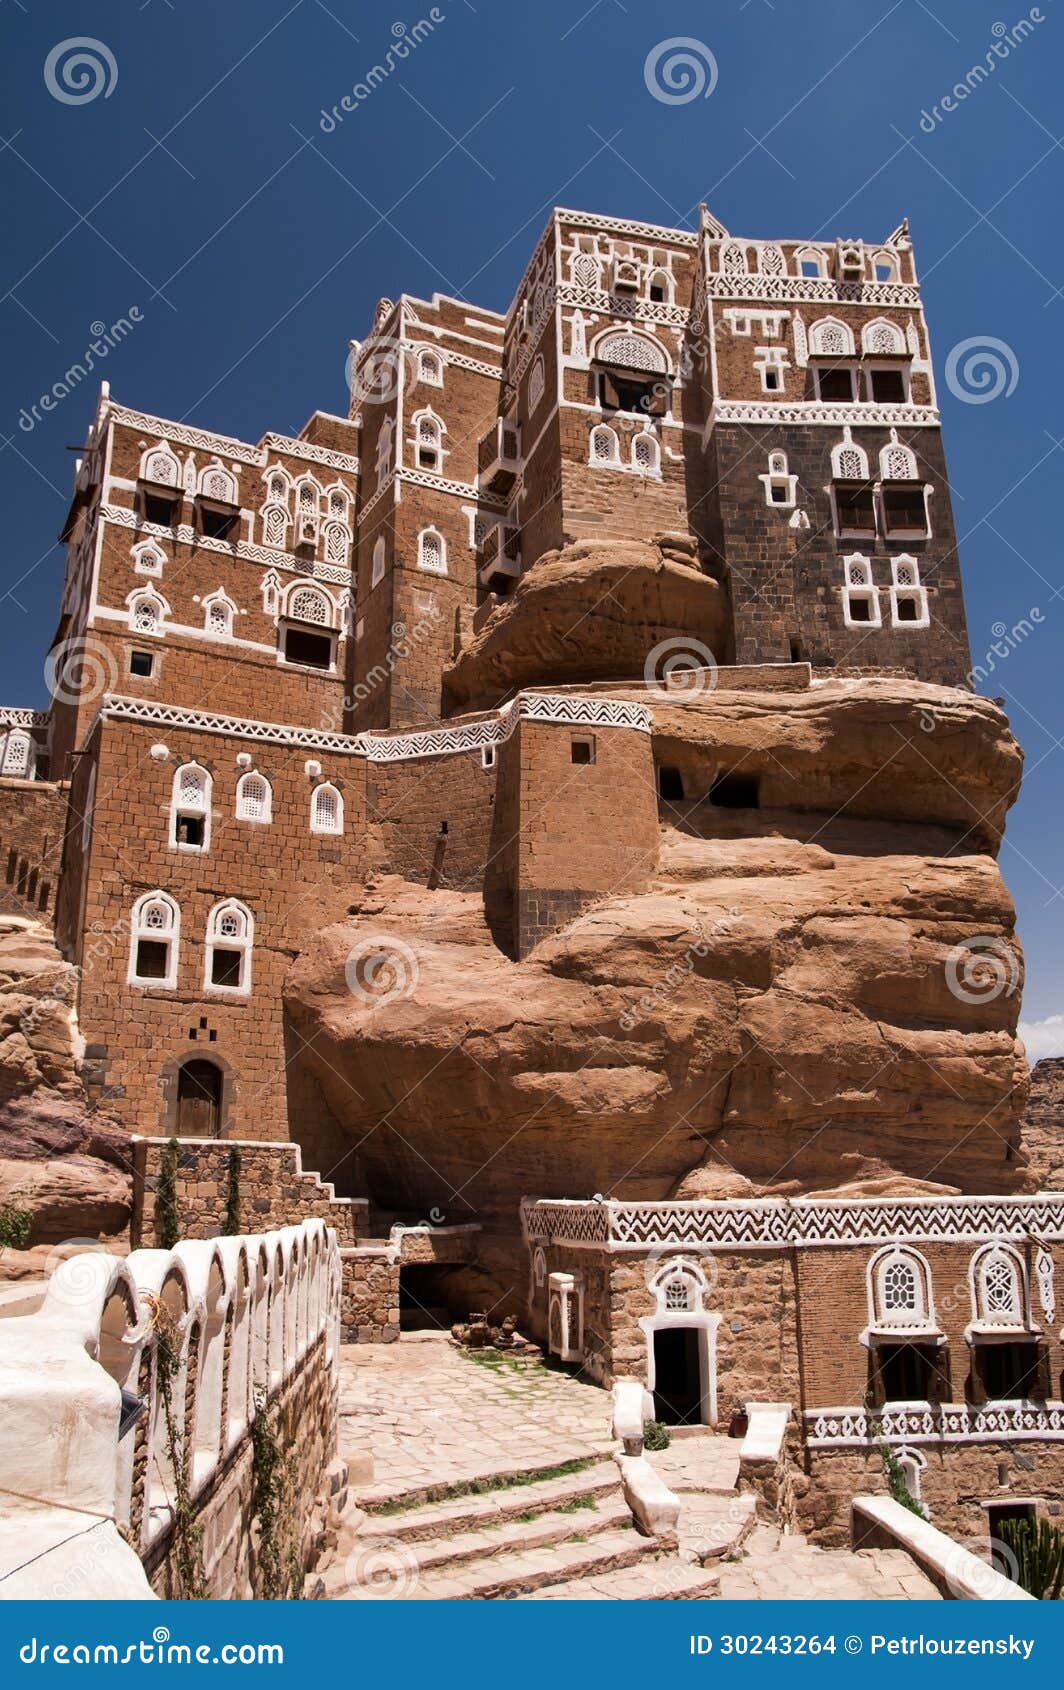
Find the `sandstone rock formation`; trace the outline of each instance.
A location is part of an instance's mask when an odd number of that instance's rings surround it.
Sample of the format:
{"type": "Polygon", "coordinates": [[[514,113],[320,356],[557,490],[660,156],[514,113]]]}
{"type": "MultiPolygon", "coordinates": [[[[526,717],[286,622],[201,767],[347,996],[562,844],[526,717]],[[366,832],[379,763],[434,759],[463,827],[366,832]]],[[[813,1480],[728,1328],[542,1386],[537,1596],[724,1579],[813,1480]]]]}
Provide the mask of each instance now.
{"type": "Polygon", "coordinates": [[[1064,1058],[1046,1058],[1037,1063],[1031,1073],[1029,1098],[1023,1126],[1023,1148],[1039,1190],[1064,1191],[1064,1058]]]}
{"type": "Polygon", "coordinates": [[[833,680],[793,693],[717,693],[653,703],[655,758],[683,767],[688,801],[661,804],[659,862],[642,894],[605,899],[515,963],[493,944],[478,891],[430,890],[383,876],[292,966],[285,996],[302,1067],[326,1105],[301,1128],[309,1161],[384,1206],[483,1222],[483,1258],[515,1305],[524,1292],[514,1215],[521,1196],[714,1197],[809,1192],[996,1191],[1030,1186],[1018,1142],[1027,1072],[1015,1033],[1022,969],[1011,902],[992,855],[1019,775],[1020,755],[999,711],[986,701],[916,682],[833,680]],[[401,993],[373,995],[348,987],[344,962],[357,942],[398,940],[417,959],[401,993]],[[762,775],[758,809],[720,809],[704,796],[723,759],[762,775]]]}
{"type": "Polygon", "coordinates": [[[548,675],[553,683],[643,678],[648,655],[666,641],[688,646],[696,660],[707,651],[718,662],[726,661],[727,588],[701,571],[693,540],[681,535],[662,535],[655,546],[644,542],[584,541],[542,556],[498,607],[444,677],[445,696],[453,708],[487,707],[548,675]]]}
{"type": "Polygon", "coordinates": [[[0,916],[0,1210],[28,1211],[32,1216],[31,1240],[34,1245],[120,1232],[127,1223],[131,1199],[128,1140],[109,1120],[88,1112],[78,1070],[81,1052],[75,1016],[76,971],[62,959],[45,924],[11,916],[0,916]]]}

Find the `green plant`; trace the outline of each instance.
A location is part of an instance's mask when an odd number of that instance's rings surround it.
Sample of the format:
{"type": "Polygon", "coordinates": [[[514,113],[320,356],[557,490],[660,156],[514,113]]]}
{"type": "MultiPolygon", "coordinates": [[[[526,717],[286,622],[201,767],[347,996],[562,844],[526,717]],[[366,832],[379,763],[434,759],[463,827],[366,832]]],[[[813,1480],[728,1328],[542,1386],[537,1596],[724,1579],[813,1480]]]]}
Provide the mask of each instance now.
{"type": "Polygon", "coordinates": [[[207,1598],[206,1577],[202,1552],[203,1526],[196,1518],[189,1491],[185,1439],[177,1429],[173,1400],[174,1384],[181,1368],[176,1326],[161,1300],[142,1292],[151,1311],[155,1341],[157,1386],[162,1397],[167,1440],[174,1485],[173,1510],[173,1563],[175,1599],[200,1600],[207,1598]]]}
{"type": "Polygon", "coordinates": [[[33,1217],[32,1211],[18,1207],[16,1203],[9,1203],[0,1209],[0,1247],[9,1247],[15,1249],[23,1249],[28,1246],[31,1234],[33,1217]]]}
{"type": "Polygon", "coordinates": [[[256,1597],[267,1600],[299,1599],[303,1593],[304,1571],[298,1554],[295,1461],[282,1453],[282,1419],[280,1409],[271,1415],[264,1392],[258,1391],[255,1396],[255,1414],[250,1427],[252,1447],[252,1481],[251,1514],[258,1527],[258,1542],[256,1562],[256,1597]]]}
{"type": "Polygon", "coordinates": [[[163,1149],[156,1186],[155,1215],[155,1228],[158,1247],[165,1249],[173,1249],[181,1237],[177,1210],[176,1189],[179,1149],[176,1137],[170,1137],[163,1149]]]}
{"type": "Polygon", "coordinates": [[[643,1422],[643,1436],[644,1448],[649,1451],[659,1451],[668,1448],[671,1442],[671,1438],[668,1428],[659,1421],[651,1419],[643,1422]]]}
{"type": "Polygon", "coordinates": [[[892,1449],[884,1444],[879,1444],[879,1449],[891,1497],[902,1506],[919,1517],[926,1518],[925,1512],[919,1501],[914,1497],[908,1486],[904,1471],[892,1449]]]}
{"type": "Polygon", "coordinates": [[[227,1195],[225,1216],[222,1228],[222,1236],[237,1236],[240,1232],[240,1179],[242,1160],[239,1147],[233,1144],[228,1151],[227,1176],[227,1195]]]}
{"type": "Polygon", "coordinates": [[[1003,1520],[999,1529],[1001,1542],[1015,1560],[1015,1581],[1032,1596],[1040,1600],[1060,1600],[1064,1586],[1064,1533],[1042,1518],[1033,1523],[1024,1519],[1003,1520]]]}

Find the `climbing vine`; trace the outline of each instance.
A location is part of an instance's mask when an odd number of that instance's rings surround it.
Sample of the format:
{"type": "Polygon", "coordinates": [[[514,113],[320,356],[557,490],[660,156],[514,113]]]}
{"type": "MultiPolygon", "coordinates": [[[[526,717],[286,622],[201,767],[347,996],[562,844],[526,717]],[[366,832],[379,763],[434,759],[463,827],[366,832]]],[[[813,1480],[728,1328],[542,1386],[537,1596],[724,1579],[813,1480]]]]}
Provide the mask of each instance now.
{"type": "Polygon", "coordinates": [[[303,1595],[304,1573],[299,1554],[296,1500],[295,1457],[284,1455],[282,1448],[283,1425],[279,1405],[271,1415],[265,1393],[260,1390],[255,1393],[255,1414],[250,1427],[252,1447],[252,1482],[251,1515],[258,1528],[256,1597],[268,1600],[298,1599],[303,1595]]]}
{"type": "Polygon", "coordinates": [[[223,1236],[237,1236],[240,1232],[240,1179],[242,1160],[239,1147],[233,1144],[228,1151],[227,1178],[227,1192],[226,1211],[222,1231],[223,1236]]]}
{"type": "Polygon", "coordinates": [[[178,1428],[173,1399],[175,1383],[180,1371],[180,1353],[176,1324],[161,1300],[146,1293],[141,1293],[150,1308],[156,1355],[156,1385],[162,1399],[168,1450],[174,1485],[173,1508],[173,1553],[174,1594],[175,1599],[202,1600],[207,1596],[202,1546],[203,1526],[196,1519],[189,1490],[185,1435],[178,1428]]]}
{"type": "Polygon", "coordinates": [[[176,1137],[171,1137],[167,1142],[161,1155],[159,1173],[156,1185],[155,1216],[156,1239],[158,1247],[165,1249],[173,1249],[179,1241],[180,1235],[176,1196],[176,1183],[179,1149],[176,1137]]]}

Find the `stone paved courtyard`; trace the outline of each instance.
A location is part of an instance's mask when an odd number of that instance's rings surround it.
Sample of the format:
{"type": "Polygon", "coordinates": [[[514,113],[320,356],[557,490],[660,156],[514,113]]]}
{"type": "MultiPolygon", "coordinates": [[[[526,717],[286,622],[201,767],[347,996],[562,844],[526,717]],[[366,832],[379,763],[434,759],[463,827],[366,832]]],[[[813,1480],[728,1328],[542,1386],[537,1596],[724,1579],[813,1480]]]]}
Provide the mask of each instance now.
{"type": "Polygon", "coordinates": [[[492,1352],[473,1358],[436,1336],[418,1335],[389,1346],[346,1347],[341,1351],[340,1452],[355,1465],[349,1513],[337,1560],[325,1579],[329,1599],[401,1599],[702,1600],[939,1599],[937,1591],[902,1550],[824,1551],[756,1519],[754,1497],[738,1492],[738,1442],[713,1434],[679,1436],[649,1459],[681,1500],[678,1549],[670,1549],[635,1532],[612,1459],[611,1395],[560,1370],[516,1364],[492,1352]]]}

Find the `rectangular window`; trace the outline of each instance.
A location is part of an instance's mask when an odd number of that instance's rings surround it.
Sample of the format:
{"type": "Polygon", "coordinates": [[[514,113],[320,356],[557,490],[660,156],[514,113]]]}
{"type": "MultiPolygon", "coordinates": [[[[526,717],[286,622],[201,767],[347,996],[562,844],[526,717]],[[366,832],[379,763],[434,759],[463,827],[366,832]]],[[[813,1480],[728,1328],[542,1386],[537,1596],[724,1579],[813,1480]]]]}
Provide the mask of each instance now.
{"type": "Polygon", "coordinates": [[[873,486],[870,482],[848,481],[837,481],[833,483],[837,533],[842,536],[874,538],[876,533],[875,503],[873,486]]]}
{"type": "Polygon", "coordinates": [[[331,636],[316,633],[300,628],[286,628],[284,636],[284,657],[287,662],[329,671],[332,665],[333,642],[331,636]]]}
{"type": "Polygon", "coordinates": [[[169,944],[160,941],[142,939],[137,942],[135,962],[136,979],[166,979],[168,974],[169,956],[169,944]]]}
{"type": "Polygon", "coordinates": [[[238,512],[202,506],[199,512],[199,525],[201,534],[206,537],[225,542],[234,536],[238,520],[238,512]]]}
{"type": "Polygon", "coordinates": [[[906,538],[926,538],[928,532],[925,491],[922,483],[914,482],[883,483],[882,494],[884,529],[887,537],[906,538]]]}
{"type": "Polygon", "coordinates": [[[215,946],[212,952],[211,963],[211,983],[220,986],[239,989],[241,981],[243,951],[215,946]]]}
{"type": "Polygon", "coordinates": [[[175,818],[175,840],[177,844],[199,849],[203,847],[205,838],[205,823],[203,815],[193,814],[184,814],[179,812],[175,818]]]}
{"type": "Polygon", "coordinates": [[[1036,1341],[1016,1341],[1000,1343],[977,1343],[974,1352],[974,1364],[984,1391],[988,1400],[1022,1400],[1037,1392],[1039,1384],[1039,1349],[1036,1341]]]}
{"type": "Polygon", "coordinates": [[[931,1399],[935,1367],[935,1353],[931,1346],[901,1343],[877,1346],[875,1353],[883,1401],[927,1401],[931,1399]]]}
{"type": "Polygon", "coordinates": [[[595,738],[574,738],[571,742],[571,762],[575,765],[587,766],[595,763],[595,738]]]}
{"type": "Polygon", "coordinates": [[[908,398],[905,371],[895,368],[882,368],[871,366],[868,372],[869,392],[871,400],[881,404],[905,403],[908,398]]]}
{"type": "Polygon", "coordinates": [[[146,522],[165,527],[175,526],[179,504],[178,495],[159,492],[153,492],[143,489],[141,495],[142,518],[146,522]]]}
{"type": "Polygon", "coordinates": [[[834,403],[851,403],[854,399],[854,373],[850,367],[818,367],[816,372],[818,395],[822,401],[834,403]]]}
{"type": "Polygon", "coordinates": [[[664,380],[650,381],[607,370],[600,373],[599,382],[599,399],[604,408],[650,416],[665,416],[668,409],[668,388],[664,380]]]}
{"type": "Polygon", "coordinates": [[[151,678],[154,672],[155,654],[141,651],[131,651],[129,659],[129,673],[134,676],[145,678],[151,678]]]}

